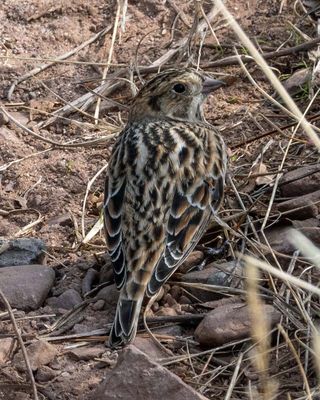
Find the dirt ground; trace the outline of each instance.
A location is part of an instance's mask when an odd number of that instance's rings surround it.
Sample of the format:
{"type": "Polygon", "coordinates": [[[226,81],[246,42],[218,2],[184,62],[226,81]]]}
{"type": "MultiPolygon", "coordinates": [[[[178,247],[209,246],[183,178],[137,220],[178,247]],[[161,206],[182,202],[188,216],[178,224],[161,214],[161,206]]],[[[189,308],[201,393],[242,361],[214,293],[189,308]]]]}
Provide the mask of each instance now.
{"type": "MultiPolygon", "coordinates": [[[[82,209],[88,183],[108,161],[115,134],[124,126],[134,87],[127,82],[131,77],[138,88],[151,73],[137,76],[135,66],[147,66],[165,54],[189,33],[195,9],[191,1],[129,1],[126,17],[115,41],[110,68],[107,75],[125,85],[102,98],[100,115],[97,124],[94,118],[95,104],[84,111],[77,110],[43,127],[55,111],[99,86],[112,41],[112,33],[117,7],[116,1],[78,0],[2,0],[0,7],[0,102],[14,118],[46,139],[65,144],[85,142],[108,136],[104,142],[91,145],[83,144],[73,148],[55,146],[31,135],[11,121],[0,121],[0,237],[9,238],[26,236],[41,238],[47,246],[46,264],[55,269],[56,280],[50,296],[57,296],[71,288],[81,292],[81,286],[88,269],[92,267],[99,271],[103,264],[104,244],[103,233],[98,234],[87,244],[82,244],[83,234],[87,234],[99,217],[102,198],[104,172],[98,176],[90,188],[84,215],[82,209]],[[11,85],[34,68],[52,61],[82,44],[107,27],[109,31],[68,58],[18,83],[9,100],[8,95],[11,85]],[[127,67],[127,73],[119,78],[114,75],[127,67]],[[173,4],[182,11],[179,18],[173,4]]],[[[276,171],[282,161],[283,151],[289,137],[276,133],[245,145],[240,144],[292,121],[270,103],[254,88],[238,65],[210,67],[209,63],[234,54],[233,45],[237,45],[240,54],[247,54],[223,19],[216,16],[214,28],[221,47],[208,29],[201,50],[198,38],[191,46],[191,61],[196,64],[200,53],[200,67],[228,82],[227,86],[209,98],[205,108],[207,120],[220,130],[229,149],[231,174],[239,190],[249,191],[246,179],[254,161],[271,138],[272,142],[263,157],[268,172],[276,171]]],[[[263,52],[276,51],[280,46],[289,47],[301,44],[303,40],[290,24],[295,24],[304,33],[314,37],[314,27],[308,18],[303,19],[294,13],[292,2],[285,2],[281,11],[279,1],[245,0],[229,0],[228,5],[238,21],[263,52]]],[[[73,400],[86,397],[102,379],[109,365],[98,360],[82,361],[68,356],[66,346],[71,343],[66,340],[57,344],[60,354],[50,367],[59,373],[50,380],[39,384],[40,398],[73,400]]],[[[22,388],[27,376],[12,365],[0,366],[0,399],[26,399],[33,397],[22,388]]],[[[76,324],[59,334],[87,332],[106,327],[112,321],[113,311],[94,308],[91,303],[83,312],[76,324]]],[[[20,323],[21,330],[32,340],[62,314],[45,304],[41,309],[23,314],[31,318],[20,323]],[[56,314],[50,317],[36,318],[46,314],[56,314]]],[[[318,160],[312,145],[300,131],[290,150],[290,162],[284,167],[288,170],[318,160]]],[[[306,51],[269,60],[279,78],[284,79],[303,66],[311,63],[306,51]]],[[[231,377],[227,374],[211,382],[204,394],[211,399],[225,398],[224,380],[231,377]]],[[[199,386],[189,373],[189,365],[175,365],[169,368],[195,388],[199,386]]],[[[249,69],[252,75],[268,93],[273,94],[273,90],[257,66],[250,64],[249,69]]],[[[243,392],[236,390],[233,399],[245,398],[249,369],[242,377],[243,392]]],[[[234,198],[232,187],[227,187],[226,208],[232,209],[234,198]]],[[[188,58],[184,53],[171,58],[169,64],[184,64],[188,58]]],[[[277,371],[283,381],[298,375],[297,371],[290,373],[277,371]]],[[[280,398],[289,398],[290,385],[283,384],[280,398]]],[[[256,207],[256,214],[263,216],[267,203],[260,202],[256,207]]],[[[300,91],[297,101],[303,111],[307,103],[300,91]]],[[[311,110],[314,114],[319,111],[319,102],[314,101],[311,110]]],[[[204,12],[208,12],[212,6],[209,1],[203,4],[204,12]]],[[[12,332],[8,321],[4,328],[5,333],[12,332]]],[[[113,351],[106,354],[113,361],[116,357],[113,351]]],[[[96,343],[105,341],[101,336],[96,343]]]]}

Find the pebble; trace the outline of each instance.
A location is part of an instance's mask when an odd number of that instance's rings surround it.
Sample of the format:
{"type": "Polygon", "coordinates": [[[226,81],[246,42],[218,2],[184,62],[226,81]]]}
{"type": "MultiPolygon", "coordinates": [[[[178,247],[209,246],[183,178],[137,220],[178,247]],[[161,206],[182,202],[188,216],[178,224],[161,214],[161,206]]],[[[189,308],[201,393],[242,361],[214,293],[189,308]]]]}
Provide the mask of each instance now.
{"type": "Polygon", "coordinates": [[[100,357],[106,350],[105,346],[98,346],[92,347],[84,346],[69,351],[68,354],[73,358],[77,360],[82,360],[87,361],[96,358],[100,357]]]}
{"type": "Polygon", "coordinates": [[[77,305],[82,302],[82,299],[79,293],[74,289],[68,289],[59,296],[57,297],[51,297],[47,299],[46,304],[55,309],[60,309],[69,310],[73,308],[77,305]]]}
{"type": "Polygon", "coordinates": [[[8,361],[16,346],[15,345],[15,340],[11,338],[3,338],[1,339],[0,340],[0,365],[3,364],[8,361]]]}
{"type": "Polygon", "coordinates": [[[105,302],[104,307],[104,309],[114,309],[117,304],[119,295],[119,291],[117,289],[115,284],[112,284],[101,289],[96,296],[96,300],[102,300],[105,302]]]}

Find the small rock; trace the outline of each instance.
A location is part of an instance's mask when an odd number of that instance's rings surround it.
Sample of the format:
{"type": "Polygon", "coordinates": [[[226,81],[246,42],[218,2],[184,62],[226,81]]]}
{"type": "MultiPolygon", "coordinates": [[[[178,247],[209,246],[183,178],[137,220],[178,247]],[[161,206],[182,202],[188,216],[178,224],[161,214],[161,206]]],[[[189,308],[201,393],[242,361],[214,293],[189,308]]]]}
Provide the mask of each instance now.
{"type": "Polygon", "coordinates": [[[15,348],[15,343],[14,339],[10,338],[4,338],[0,339],[0,365],[8,361],[9,360],[12,353],[15,348]]]}
{"type": "MultiPolygon", "coordinates": [[[[195,338],[201,345],[210,346],[219,346],[230,342],[250,337],[251,322],[248,307],[243,303],[231,303],[218,307],[207,314],[197,327],[194,334],[195,338]]],[[[266,318],[270,321],[270,325],[273,326],[277,323],[280,322],[281,314],[270,305],[263,305],[263,312],[266,318]]]]}
{"type": "Polygon", "coordinates": [[[37,369],[36,378],[37,382],[41,383],[45,383],[50,381],[56,377],[58,374],[59,376],[59,372],[52,369],[45,365],[44,365],[37,369]]]}
{"type": "Polygon", "coordinates": [[[69,213],[67,213],[57,216],[55,216],[47,221],[47,225],[52,226],[56,225],[65,226],[72,226],[72,222],[71,217],[69,213]]]}
{"type": "Polygon", "coordinates": [[[98,311],[103,310],[103,309],[105,305],[105,301],[101,299],[99,300],[92,305],[92,308],[96,311],[98,311]]]}
{"type": "Polygon", "coordinates": [[[7,298],[12,307],[15,308],[24,310],[37,309],[42,305],[54,283],[55,273],[51,268],[40,265],[28,265],[24,266],[16,266],[0,268],[0,288],[7,298]]]}
{"type": "MultiPolygon", "coordinates": [[[[236,266],[235,261],[220,263],[215,262],[210,264],[204,269],[200,271],[194,271],[187,274],[181,277],[181,282],[194,283],[198,283],[214,285],[220,286],[237,287],[242,287],[242,266],[240,265],[236,266]]],[[[198,299],[203,302],[214,300],[220,297],[219,293],[207,291],[202,289],[197,288],[187,286],[189,287],[185,287],[186,291],[190,293],[198,299]]]]}
{"type": "Polygon", "coordinates": [[[165,303],[166,304],[170,307],[176,306],[177,302],[172,296],[170,293],[167,293],[164,297],[164,299],[163,299],[165,303]]]}
{"type": "Polygon", "coordinates": [[[33,238],[22,238],[20,239],[11,240],[9,241],[0,239],[0,267],[4,267],[13,266],[34,264],[41,263],[44,257],[45,244],[42,240],[33,238]]]}
{"type": "Polygon", "coordinates": [[[138,336],[134,339],[133,345],[145,354],[151,359],[155,361],[159,359],[167,358],[168,354],[158,346],[156,344],[152,338],[146,338],[138,336]]]}
{"type": "Polygon", "coordinates": [[[176,285],[175,285],[171,287],[170,292],[169,292],[173,299],[177,300],[180,296],[182,292],[182,291],[181,287],[180,287],[176,285]]]}
{"type": "Polygon", "coordinates": [[[285,87],[289,94],[293,96],[299,93],[303,90],[305,85],[310,81],[312,75],[310,69],[308,68],[304,68],[294,72],[290,77],[283,82],[283,86],[285,87]]]}
{"type": "Polygon", "coordinates": [[[183,295],[179,298],[178,302],[181,304],[185,305],[188,304],[186,305],[192,304],[192,300],[187,297],[188,296],[183,295]]]}
{"type": "Polygon", "coordinates": [[[319,163],[315,165],[308,165],[294,170],[287,173],[281,178],[280,183],[281,192],[282,196],[287,197],[292,197],[299,196],[313,192],[319,189],[320,185],[320,168],[319,163]]]}
{"type": "Polygon", "coordinates": [[[77,360],[83,360],[87,361],[101,356],[106,350],[107,349],[103,346],[99,346],[91,347],[83,346],[85,347],[80,347],[69,351],[68,354],[69,354],[74,358],[77,360]]]}
{"type": "Polygon", "coordinates": [[[57,297],[52,297],[48,298],[46,303],[51,307],[54,308],[60,308],[66,310],[72,309],[75,306],[82,302],[82,299],[79,293],[74,289],[69,289],[57,297]]]}
{"type": "Polygon", "coordinates": [[[186,273],[195,267],[201,265],[201,264],[204,259],[204,255],[202,251],[194,250],[196,251],[191,252],[190,254],[187,258],[181,265],[178,270],[178,272],[182,273],[186,273]]]}
{"type": "Polygon", "coordinates": [[[88,399],[95,400],[116,400],[121,399],[142,400],[161,400],[165,399],[176,400],[206,400],[206,398],[199,394],[194,389],[183,382],[180,378],[164,367],[151,360],[148,356],[132,345],[128,345],[120,354],[116,365],[111,371],[107,371],[105,378],[98,386],[88,399]]]}
{"type": "Polygon", "coordinates": [[[119,295],[119,291],[117,289],[115,284],[112,284],[101,289],[96,296],[97,301],[98,300],[103,300],[105,301],[105,305],[104,309],[109,309],[115,307],[117,304],[119,295]]]}
{"type": "Polygon", "coordinates": [[[282,212],[286,212],[286,217],[288,217],[300,220],[315,217],[320,213],[320,190],[296,197],[281,203],[277,206],[278,211],[282,212]]]}
{"type": "MultiPolygon", "coordinates": [[[[32,370],[35,371],[42,366],[50,363],[54,359],[58,352],[55,347],[44,340],[39,340],[33,343],[26,348],[31,367],[32,370]]],[[[14,363],[18,370],[25,370],[25,365],[23,356],[21,350],[14,356],[14,363]]]]}

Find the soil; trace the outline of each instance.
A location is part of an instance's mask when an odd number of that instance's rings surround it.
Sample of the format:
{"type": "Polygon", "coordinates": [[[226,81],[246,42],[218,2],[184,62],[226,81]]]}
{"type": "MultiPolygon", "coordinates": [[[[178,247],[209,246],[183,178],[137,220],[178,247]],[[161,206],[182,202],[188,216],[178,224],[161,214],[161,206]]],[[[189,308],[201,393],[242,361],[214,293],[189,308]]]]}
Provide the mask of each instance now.
{"type": "MultiPolygon", "coordinates": [[[[88,184],[108,161],[115,133],[124,127],[133,89],[128,85],[109,96],[116,104],[103,99],[99,122],[95,124],[93,107],[82,113],[77,111],[41,129],[38,124],[46,122],[56,110],[99,86],[105,62],[112,42],[112,32],[117,6],[115,1],[81,0],[2,0],[0,10],[0,101],[15,119],[47,139],[61,143],[80,143],[110,135],[110,139],[96,145],[68,148],[53,146],[29,134],[12,122],[0,119],[0,237],[11,238],[24,236],[41,238],[47,245],[47,256],[45,262],[56,271],[56,283],[49,296],[57,296],[71,288],[81,292],[81,284],[90,266],[99,270],[104,263],[104,233],[97,234],[87,245],[81,244],[83,233],[87,234],[99,217],[103,191],[104,171],[100,174],[90,187],[84,215],[82,209],[88,184]],[[110,31],[63,62],[54,63],[51,67],[17,84],[9,102],[8,95],[11,84],[34,68],[53,60],[89,39],[104,28],[110,26],[110,31]]],[[[206,68],[207,72],[213,73],[230,83],[207,100],[205,111],[207,120],[221,131],[230,150],[230,172],[239,188],[244,188],[247,183],[245,178],[266,143],[272,138],[273,142],[263,156],[268,171],[276,171],[281,162],[288,137],[277,134],[255,141],[249,145],[241,145],[242,142],[290,122],[289,118],[264,99],[248,80],[238,65],[218,68],[206,68]]],[[[173,34],[173,45],[171,28],[177,14],[170,2],[144,0],[129,2],[124,25],[115,42],[111,65],[108,76],[124,67],[134,70],[134,65],[149,65],[164,54],[178,41],[187,35],[193,20],[193,3],[179,0],[174,2],[185,14],[189,27],[178,17],[173,34]]],[[[302,38],[289,26],[289,20],[305,33],[314,36],[314,28],[309,19],[302,19],[295,15],[292,2],[286,2],[281,13],[278,1],[245,0],[229,0],[228,6],[246,32],[261,46],[262,51],[298,45],[302,38]]],[[[108,365],[95,360],[85,361],[75,360],[68,355],[66,342],[57,344],[61,354],[50,367],[60,372],[55,378],[39,386],[41,398],[70,400],[84,398],[101,381],[108,365]]],[[[234,54],[232,46],[238,42],[230,28],[217,16],[215,32],[222,46],[214,48],[215,40],[208,29],[201,53],[200,65],[234,54]]],[[[63,313],[44,305],[41,309],[23,314],[30,318],[19,322],[20,328],[32,340],[63,313]],[[57,316],[38,318],[38,316],[53,313],[57,316]]],[[[27,399],[33,397],[19,386],[27,378],[12,365],[0,366],[0,380],[7,384],[5,390],[0,386],[0,399],[27,399]]],[[[97,310],[91,304],[83,312],[77,323],[62,335],[104,328],[112,321],[113,311],[97,310]]],[[[300,130],[295,142],[290,149],[290,162],[285,168],[291,169],[316,160],[313,147],[300,130]]],[[[310,64],[307,53],[303,52],[274,60],[270,63],[281,78],[290,75],[304,63],[310,64]]],[[[212,381],[204,395],[211,399],[225,398],[223,379],[218,378],[216,387],[212,381]]],[[[262,88],[272,95],[272,88],[257,66],[250,64],[249,70],[262,88]]],[[[183,364],[170,368],[196,389],[198,385],[189,374],[189,367],[183,364]]],[[[134,82],[138,88],[150,74],[139,77],[134,74],[134,82]]],[[[226,195],[229,209],[233,203],[232,189],[228,187],[226,195]]],[[[194,45],[192,49],[193,61],[197,62],[199,46],[194,45]]],[[[297,102],[303,110],[306,104],[304,97],[298,97],[297,102]]],[[[246,398],[244,393],[236,392],[234,399],[246,398]]],[[[320,110],[316,101],[312,107],[312,113],[320,110]]],[[[211,8],[210,2],[204,2],[205,13],[211,8]]],[[[265,213],[265,208],[260,204],[257,212],[265,213]]],[[[4,331],[12,332],[9,321],[4,331]]],[[[248,380],[244,375],[242,381],[245,389],[248,380]]],[[[179,63],[178,56],[170,62],[179,63]]],[[[115,358],[115,354],[111,351],[108,356],[115,358]]],[[[105,341],[102,336],[96,343],[105,341]]],[[[283,393],[290,391],[290,385],[283,393]]]]}

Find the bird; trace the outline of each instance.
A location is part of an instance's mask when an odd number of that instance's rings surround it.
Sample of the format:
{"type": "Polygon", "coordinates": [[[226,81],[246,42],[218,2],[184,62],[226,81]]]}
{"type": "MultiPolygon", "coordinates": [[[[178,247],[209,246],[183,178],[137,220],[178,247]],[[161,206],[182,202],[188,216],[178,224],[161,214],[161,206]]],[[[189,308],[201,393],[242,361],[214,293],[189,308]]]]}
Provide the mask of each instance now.
{"type": "Polygon", "coordinates": [[[120,292],[115,315],[108,344],[112,348],[118,348],[129,344],[136,336],[139,316],[144,300],[153,298],[195,247],[205,230],[211,217],[217,213],[223,199],[227,161],[226,148],[223,139],[214,127],[205,120],[203,109],[204,101],[210,93],[223,86],[224,82],[210,77],[191,68],[181,69],[169,69],[157,74],[142,87],[131,103],[127,124],[116,140],[110,157],[104,191],[104,224],[107,250],[111,259],[116,286],[120,292]]]}

